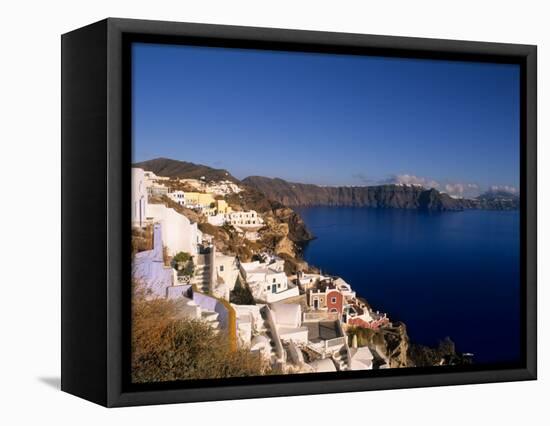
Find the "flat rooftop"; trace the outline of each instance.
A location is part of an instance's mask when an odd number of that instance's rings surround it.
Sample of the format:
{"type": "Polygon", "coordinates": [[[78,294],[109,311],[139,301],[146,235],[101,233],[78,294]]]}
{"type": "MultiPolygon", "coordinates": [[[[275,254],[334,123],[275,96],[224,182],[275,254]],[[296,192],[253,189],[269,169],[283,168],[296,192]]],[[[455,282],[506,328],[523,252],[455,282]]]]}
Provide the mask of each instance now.
{"type": "Polygon", "coordinates": [[[312,322],[305,322],[301,325],[308,328],[308,340],[315,343],[326,340],[342,337],[342,335],[339,331],[338,325],[338,321],[316,321],[312,322]]]}

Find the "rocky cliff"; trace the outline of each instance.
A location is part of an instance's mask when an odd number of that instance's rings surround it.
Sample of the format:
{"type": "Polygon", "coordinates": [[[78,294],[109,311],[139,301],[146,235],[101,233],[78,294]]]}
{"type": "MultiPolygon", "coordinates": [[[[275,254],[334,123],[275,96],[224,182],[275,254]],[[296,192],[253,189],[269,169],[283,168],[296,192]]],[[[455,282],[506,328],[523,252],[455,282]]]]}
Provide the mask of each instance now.
{"type": "Polygon", "coordinates": [[[290,208],[277,201],[270,199],[260,192],[252,188],[248,188],[237,194],[232,194],[227,197],[227,201],[231,206],[245,210],[254,210],[261,214],[265,221],[268,229],[263,231],[264,242],[273,241],[270,245],[278,254],[285,253],[294,257],[301,249],[301,245],[310,240],[313,239],[313,235],[309,232],[304,222],[300,216],[290,208]]]}
{"type": "Polygon", "coordinates": [[[277,178],[269,178],[257,176],[243,178],[242,183],[263,193],[269,198],[288,206],[349,206],[360,207],[417,209],[436,211],[457,211],[474,208],[485,209],[512,209],[519,207],[519,197],[510,194],[494,196],[489,192],[475,199],[456,199],[434,189],[428,189],[418,186],[392,185],[334,187],[330,187],[290,182],[277,178]]]}

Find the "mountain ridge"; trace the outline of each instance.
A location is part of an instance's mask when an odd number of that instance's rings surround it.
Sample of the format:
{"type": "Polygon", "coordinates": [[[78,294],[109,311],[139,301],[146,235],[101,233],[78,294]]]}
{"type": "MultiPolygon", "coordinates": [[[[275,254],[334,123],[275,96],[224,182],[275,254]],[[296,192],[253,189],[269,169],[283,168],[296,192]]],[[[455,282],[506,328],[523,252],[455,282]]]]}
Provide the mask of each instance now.
{"type": "Polygon", "coordinates": [[[250,176],[240,181],[245,185],[260,191],[270,198],[292,207],[323,206],[340,206],[359,207],[416,209],[436,211],[459,211],[467,209],[476,209],[511,210],[519,208],[519,197],[513,194],[495,193],[485,193],[474,199],[454,198],[433,188],[429,189],[419,186],[390,184],[370,186],[337,186],[333,187],[291,182],[278,178],[270,178],[259,176],[250,176]]]}
{"type": "Polygon", "coordinates": [[[238,184],[239,180],[233,176],[225,169],[218,169],[203,165],[185,161],[175,160],[163,157],[159,157],[150,160],[134,163],[132,167],[137,167],[154,173],[159,176],[163,176],[177,178],[199,179],[203,178],[207,181],[213,181],[228,180],[238,184]]]}

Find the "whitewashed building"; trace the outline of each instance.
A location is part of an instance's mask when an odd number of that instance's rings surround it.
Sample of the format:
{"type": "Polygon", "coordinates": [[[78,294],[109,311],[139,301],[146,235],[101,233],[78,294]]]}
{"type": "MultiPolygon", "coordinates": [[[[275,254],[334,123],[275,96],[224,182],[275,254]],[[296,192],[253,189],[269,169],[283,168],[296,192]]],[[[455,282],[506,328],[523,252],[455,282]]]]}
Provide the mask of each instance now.
{"type": "Polygon", "coordinates": [[[239,269],[237,260],[235,256],[227,255],[216,251],[214,258],[215,268],[216,273],[217,281],[226,284],[230,292],[234,289],[239,273],[239,269]]]}
{"type": "Polygon", "coordinates": [[[167,177],[158,176],[151,171],[144,171],[144,181],[146,189],[148,195],[156,196],[167,195],[168,193],[168,187],[162,184],[162,180],[163,181],[170,179],[167,177]]]}
{"type": "Polygon", "coordinates": [[[213,193],[217,195],[226,195],[234,193],[238,193],[243,190],[236,184],[228,180],[222,180],[224,181],[210,182],[206,187],[208,191],[213,193]]]}
{"type": "Polygon", "coordinates": [[[263,220],[256,211],[252,210],[248,211],[237,211],[229,213],[226,215],[227,222],[234,226],[242,227],[253,226],[260,226],[264,224],[263,220]]]}
{"type": "Polygon", "coordinates": [[[153,249],[137,253],[134,258],[132,264],[132,279],[138,284],[142,286],[150,292],[148,298],[166,297],[167,293],[167,289],[173,285],[175,280],[175,272],[173,268],[164,264],[163,251],[163,239],[165,232],[160,224],[154,224],[153,249]]]}
{"type": "Polygon", "coordinates": [[[163,204],[148,204],[147,215],[149,220],[162,225],[163,233],[163,244],[167,247],[168,253],[171,257],[181,251],[189,253],[194,256],[198,253],[198,246],[202,241],[202,233],[198,228],[196,223],[192,223],[188,218],[172,209],[167,207],[163,204]]]}
{"type": "Polygon", "coordinates": [[[207,222],[212,225],[215,226],[223,226],[226,222],[226,216],[228,215],[219,213],[218,214],[212,215],[208,215],[207,218],[207,222]]]}
{"type": "Polygon", "coordinates": [[[185,192],[178,190],[175,191],[167,193],[167,196],[173,201],[177,203],[182,206],[185,206],[185,192]]]}
{"type": "MultiPolygon", "coordinates": [[[[252,346],[252,342],[253,336],[258,336],[263,330],[263,326],[264,320],[260,314],[261,305],[241,305],[231,304],[236,313],[238,343],[242,346],[252,346]]],[[[266,340],[260,339],[260,340],[264,341],[266,340]]]]}
{"type": "Polygon", "coordinates": [[[280,339],[287,342],[292,341],[299,344],[308,344],[308,328],[302,325],[302,313],[300,304],[284,303],[273,303],[271,307],[274,319],[280,339]]]}
{"type": "Polygon", "coordinates": [[[356,347],[350,348],[351,362],[350,370],[369,370],[373,369],[373,360],[374,358],[372,353],[368,347],[364,346],[365,347],[354,348],[356,347]]]}
{"type": "Polygon", "coordinates": [[[234,289],[239,273],[239,269],[237,260],[235,256],[228,255],[215,251],[215,248],[211,248],[214,252],[212,259],[212,279],[211,284],[212,293],[217,297],[222,298],[228,301],[230,300],[230,292],[234,289]]]}
{"type": "Polygon", "coordinates": [[[140,227],[144,226],[146,220],[146,216],[148,200],[147,190],[145,180],[145,173],[143,169],[137,168],[132,168],[132,176],[131,180],[132,190],[131,188],[132,200],[131,215],[132,225],[140,227]]]}
{"type": "Polygon", "coordinates": [[[257,261],[245,263],[240,262],[240,270],[249,286],[255,299],[270,303],[299,295],[299,289],[295,286],[289,286],[289,282],[284,269],[284,260],[276,258],[266,262],[257,261]]]}

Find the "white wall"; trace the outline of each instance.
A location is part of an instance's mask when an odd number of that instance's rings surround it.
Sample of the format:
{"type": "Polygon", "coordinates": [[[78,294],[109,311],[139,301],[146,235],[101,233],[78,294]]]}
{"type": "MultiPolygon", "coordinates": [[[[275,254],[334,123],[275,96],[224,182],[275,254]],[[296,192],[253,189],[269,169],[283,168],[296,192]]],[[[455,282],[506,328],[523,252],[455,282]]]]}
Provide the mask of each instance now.
{"type": "Polygon", "coordinates": [[[224,282],[227,286],[229,291],[233,290],[235,286],[237,278],[239,274],[239,269],[237,265],[237,261],[235,256],[231,256],[216,252],[215,257],[215,264],[214,266],[217,274],[224,282]]]}
{"type": "Polygon", "coordinates": [[[164,204],[148,204],[147,217],[152,218],[156,222],[161,222],[163,230],[163,243],[168,249],[168,254],[172,256],[181,251],[189,253],[193,255],[197,254],[198,230],[196,224],[191,224],[188,218],[175,211],[174,209],[166,207],[164,204]]]}
{"type": "Polygon", "coordinates": [[[182,191],[175,191],[167,194],[168,197],[173,201],[183,206],[185,206],[185,193],[182,191]]]}
{"type": "Polygon", "coordinates": [[[0,128],[2,159],[25,160],[26,169],[34,173],[21,173],[21,161],[3,161],[3,176],[17,176],[17,184],[5,185],[5,199],[16,205],[27,206],[28,192],[20,188],[34,188],[38,179],[41,187],[33,196],[34,205],[44,206],[37,221],[35,208],[22,208],[15,214],[12,209],[0,209],[4,229],[2,251],[6,266],[2,282],[21,283],[20,270],[28,270],[29,259],[25,254],[39,241],[48,243],[32,261],[34,270],[40,271],[40,285],[5,285],[3,295],[4,303],[0,316],[3,338],[14,350],[2,351],[2,418],[6,424],[37,424],[50,420],[59,425],[101,426],[128,424],[134,426],[171,423],[184,416],[186,422],[200,424],[206,414],[211,424],[228,423],[278,425],[291,419],[294,424],[341,424],[348,411],[319,409],[326,406],[355,407],[368,424],[410,424],[458,426],[483,424],[514,425],[541,425],[548,416],[550,333],[550,271],[550,220],[550,192],[549,128],[550,102],[548,77],[550,73],[548,14],[545,1],[467,0],[453,2],[415,0],[371,1],[280,0],[252,1],[241,0],[149,1],[132,0],[81,2],[55,1],[4,1],[0,7],[4,20],[0,30],[4,42],[0,105],[5,117],[0,128]],[[57,390],[60,371],[60,105],[60,34],[108,16],[336,31],[539,44],[539,218],[539,291],[540,381],[531,382],[247,400],[107,410],[57,390]]]}
{"type": "Polygon", "coordinates": [[[289,288],[282,291],[280,291],[276,293],[272,293],[267,291],[264,293],[265,299],[266,302],[271,303],[277,302],[291,297],[295,297],[299,295],[299,291],[298,287],[292,287],[294,288],[289,288]]]}
{"type": "Polygon", "coordinates": [[[212,225],[215,226],[222,226],[226,223],[226,219],[224,214],[218,214],[211,216],[207,216],[207,222],[212,225]]]}
{"type": "Polygon", "coordinates": [[[266,292],[272,292],[273,286],[276,286],[276,292],[278,293],[282,291],[286,290],[288,282],[287,275],[283,272],[270,272],[265,275],[265,288],[264,286],[266,292]]]}
{"type": "Polygon", "coordinates": [[[144,175],[144,170],[139,168],[132,168],[131,190],[132,196],[131,218],[133,226],[143,226],[145,220],[148,202],[148,198],[144,175]]]}
{"type": "Polygon", "coordinates": [[[232,225],[248,227],[246,226],[255,226],[263,224],[262,218],[258,215],[256,211],[252,210],[248,211],[241,211],[231,212],[226,215],[229,221],[232,225]]]}

